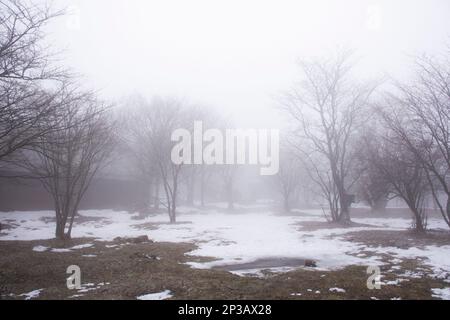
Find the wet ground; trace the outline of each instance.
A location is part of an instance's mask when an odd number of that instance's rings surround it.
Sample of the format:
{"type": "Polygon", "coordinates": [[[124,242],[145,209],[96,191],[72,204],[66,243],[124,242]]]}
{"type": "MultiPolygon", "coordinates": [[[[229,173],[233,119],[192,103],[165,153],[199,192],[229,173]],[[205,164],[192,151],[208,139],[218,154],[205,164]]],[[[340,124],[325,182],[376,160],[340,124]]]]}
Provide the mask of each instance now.
{"type": "Polygon", "coordinates": [[[289,267],[293,268],[305,266],[307,259],[291,258],[269,258],[259,259],[255,261],[246,263],[240,263],[227,265],[217,266],[213,269],[228,271],[240,271],[260,269],[284,268],[289,267]]]}

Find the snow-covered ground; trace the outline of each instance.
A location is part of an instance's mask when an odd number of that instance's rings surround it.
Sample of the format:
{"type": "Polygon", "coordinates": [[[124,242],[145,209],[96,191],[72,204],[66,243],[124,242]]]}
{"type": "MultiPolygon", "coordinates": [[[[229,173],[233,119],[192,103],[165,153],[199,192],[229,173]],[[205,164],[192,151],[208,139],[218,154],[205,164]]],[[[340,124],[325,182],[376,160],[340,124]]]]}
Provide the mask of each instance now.
{"type": "MultiPolygon", "coordinates": [[[[450,245],[403,249],[395,247],[382,246],[375,248],[345,240],[342,236],[349,232],[368,230],[404,230],[410,227],[411,220],[400,218],[356,218],[352,221],[371,226],[348,228],[319,229],[315,231],[305,231],[299,224],[306,221],[324,221],[321,210],[308,210],[292,215],[276,215],[258,204],[252,211],[250,206],[245,206],[245,213],[224,213],[220,208],[204,210],[184,207],[179,208],[178,224],[167,224],[168,217],[164,214],[142,218],[137,214],[107,210],[87,210],[80,213],[86,219],[74,226],[72,237],[92,237],[99,240],[110,241],[117,237],[133,237],[145,235],[156,241],[175,242],[193,242],[199,247],[189,255],[213,257],[218,259],[211,262],[190,262],[192,266],[198,268],[210,268],[216,266],[247,263],[266,258],[295,258],[316,260],[318,269],[332,269],[352,265],[380,265],[382,254],[390,253],[398,263],[405,258],[426,257],[425,263],[431,266],[436,277],[449,278],[450,272],[450,245]],[[369,251],[370,255],[358,254],[362,251],[369,251]],[[148,228],[149,223],[157,229],[148,228]]],[[[18,212],[0,213],[0,223],[8,224],[14,228],[1,230],[0,240],[33,240],[54,238],[53,212],[47,211],[39,212],[18,212]]],[[[429,227],[446,229],[445,223],[439,218],[429,218],[429,227]]],[[[33,251],[55,251],[55,249],[35,245],[33,251]]],[[[61,250],[71,251],[83,248],[85,246],[68,248],[61,250]]],[[[282,268],[278,271],[288,270],[290,268],[282,268]]]]}

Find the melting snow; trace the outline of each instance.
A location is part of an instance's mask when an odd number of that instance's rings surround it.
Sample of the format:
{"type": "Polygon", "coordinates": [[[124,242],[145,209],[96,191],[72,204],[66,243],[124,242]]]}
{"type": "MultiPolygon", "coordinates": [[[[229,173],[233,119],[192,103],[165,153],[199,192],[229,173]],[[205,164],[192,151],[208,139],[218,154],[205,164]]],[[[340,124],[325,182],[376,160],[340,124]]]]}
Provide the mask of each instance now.
{"type": "MultiPolygon", "coordinates": [[[[134,237],[146,235],[153,240],[158,241],[194,243],[199,247],[189,255],[216,257],[215,261],[201,263],[192,261],[190,265],[197,268],[210,268],[216,266],[252,262],[266,257],[281,258],[294,258],[311,259],[317,262],[318,270],[325,270],[344,267],[348,265],[381,265],[381,254],[389,254],[394,256],[391,262],[398,263],[401,259],[423,257],[424,263],[432,268],[434,276],[444,279],[449,277],[450,269],[450,246],[428,246],[421,248],[372,247],[345,240],[343,236],[349,232],[372,230],[404,230],[410,227],[410,220],[401,218],[354,218],[355,222],[369,225],[364,227],[322,229],[307,231],[302,229],[298,223],[306,221],[324,222],[322,210],[309,210],[298,212],[298,215],[283,216],[273,214],[257,204],[252,213],[224,213],[214,209],[203,210],[195,208],[179,207],[179,224],[167,224],[167,215],[161,214],[140,219],[139,215],[122,211],[102,210],[88,210],[79,212],[85,218],[83,222],[75,225],[73,231],[73,238],[84,237],[95,238],[102,241],[111,241],[117,237],[134,237]],[[138,227],[149,223],[159,228],[153,230],[138,227]],[[363,255],[360,251],[368,251],[370,255],[363,255]]],[[[35,212],[14,212],[0,213],[0,222],[6,220],[15,221],[15,227],[7,230],[0,236],[0,240],[27,240],[50,239],[54,237],[53,213],[49,210],[35,212]]],[[[85,244],[65,249],[51,248],[37,246],[32,249],[38,252],[49,250],[53,252],[63,252],[90,247],[94,244],[85,244]]],[[[440,219],[431,217],[428,222],[431,227],[445,229],[445,223],[440,219]]]]}
{"type": "Polygon", "coordinates": [[[164,300],[173,297],[173,296],[170,290],[166,290],[158,293],[154,293],[143,295],[137,297],[138,300],[164,300]]]}
{"type": "Polygon", "coordinates": [[[330,288],[329,290],[330,292],[345,293],[346,291],[346,290],[341,288],[335,287],[334,288],[330,288]]]}
{"type": "Polygon", "coordinates": [[[26,293],[21,294],[18,296],[24,296],[25,298],[25,300],[30,300],[39,297],[39,296],[43,289],[39,289],[26,293]]]}
{"type": "Polygon", "coordinates": [[[445,300],[450,300],[450,287],[446,287],[448,288],[441,288],[443,289],[437,288],[431,289],[432,293],[432,297],[439,298],[445,300]]]}
{"type": "Polygon", "coordinates": [[[36,246],[31,250],[38,252],[43,252],[48,250],[50,248],[43,246],[36,246]]]}
{"type": "MultiPolygon", "coordinates": [[[[48,250],[52,251],[50,252],[62,253],[66,252],[70,252],[73,250],[88,248],[93,246],[93,244],[83,244],[81,245],[77,245],[70,248],[51,248],[39,245],[40,246],[36,246],[31,250],[38,252],[44,252],[48,250]]],[[[1,237],[0,239],[1,241],[1,237]]]]}

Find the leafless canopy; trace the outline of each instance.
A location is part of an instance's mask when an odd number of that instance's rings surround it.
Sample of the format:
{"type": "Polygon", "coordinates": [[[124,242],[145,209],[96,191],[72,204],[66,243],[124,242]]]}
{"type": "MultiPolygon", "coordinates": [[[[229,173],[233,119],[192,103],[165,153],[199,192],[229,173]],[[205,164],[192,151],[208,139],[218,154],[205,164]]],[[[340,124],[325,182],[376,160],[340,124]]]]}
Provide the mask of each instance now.
{"type": "MultiPolygon", "coordinates": [[[[27,1],[15,0],[1,0],[0,5],[0,163],[10,159],[17,150],[28,146],[34,142],[36,138],[46,133],[42,131],[41,122],[52,116],[55,111],[54,98],[65,84],[61,83],[68,77],[65,71],[54,66],[53,56],[50,52],[49,48],[44,46],[43,42],[45,35],[43,28],[49,21],[61,14],[61,12],[52,12],[48,7],[33,4],[27,1]]],[[[48,126],[45,130],[53,130],[48,126]]]]}
{"type": "Polygon", "coordinates": [[[41,125],[53,127],[53,122],[57,122],[60,129],[41,136],[36,141],[32,150],[24,152],[24,159],[22,165],[26,168],[35,176],[40,179],[43,185],[51,195],[54,201],[56,216],[56,238],[70,238],[73,224],[81,200],[94,176],[105,163],[113,150],[114,134],[111,120],[108,115],[106,106],[95,98],[92,93],[69,92],[61,98],[65,100],[64,106],[53,119],[41,125]]]}
{"type": "Polygon", "coordinates": [[[338,53],[336,57],[326,60],[301,61],[300,66],[303,73],[303,81],[289,92],[283,102],[283,106],[295,123],[297,128],[297,149],[302,153],[307,165],[312,167],[313,178],[320,186],[329,202],[332,221],[350,221],[348,189],[352,183],[349,178],[353,167],[355,151],[352,147],[352,140],[360,127],[364,123],[368,102],[375,86],[368,83],[358,83],[352,79],[351,74],[353,65],[351,52],[344,51],[338,53]],[[327,168],[319,168],[323,163],[327,163],[327,168]]]}

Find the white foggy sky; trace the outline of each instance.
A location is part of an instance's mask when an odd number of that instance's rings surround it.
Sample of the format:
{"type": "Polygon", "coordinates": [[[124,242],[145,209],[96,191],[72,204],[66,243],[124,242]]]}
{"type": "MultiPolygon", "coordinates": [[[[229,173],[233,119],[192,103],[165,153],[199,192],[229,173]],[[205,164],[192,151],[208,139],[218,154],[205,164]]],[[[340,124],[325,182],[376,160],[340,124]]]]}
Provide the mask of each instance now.
{"type": "Polygon", "coordinates": [[[326,54],[338,46],[354,48],[361,59],[359,71],[366,76],[378,76],[386,72],[398,77],[404,74],[408,66],[408,55],[425,51],[432,53],[442,49],[450,40],[450,0],[422,0],[368,1],[361,0],[323,1],[205,0],[59,0],[54,3],[59,7],[68,7],[74,15],[61,18],[50,26],[52,45],[65,50],[62,56],[66,64],[84,75],[88,83],[101,91],[104,97],[114,99],[137,92],[149,97],[153,95],[176,95],[192,102],[214,107],[235,117],[237,125],[251,127],[277,127],[281,122],[273,96],[289,88],[299,75],[295,63],[298,58],[326,54]],[[77,28],[77,18],[81,24],[77,28]]]}

